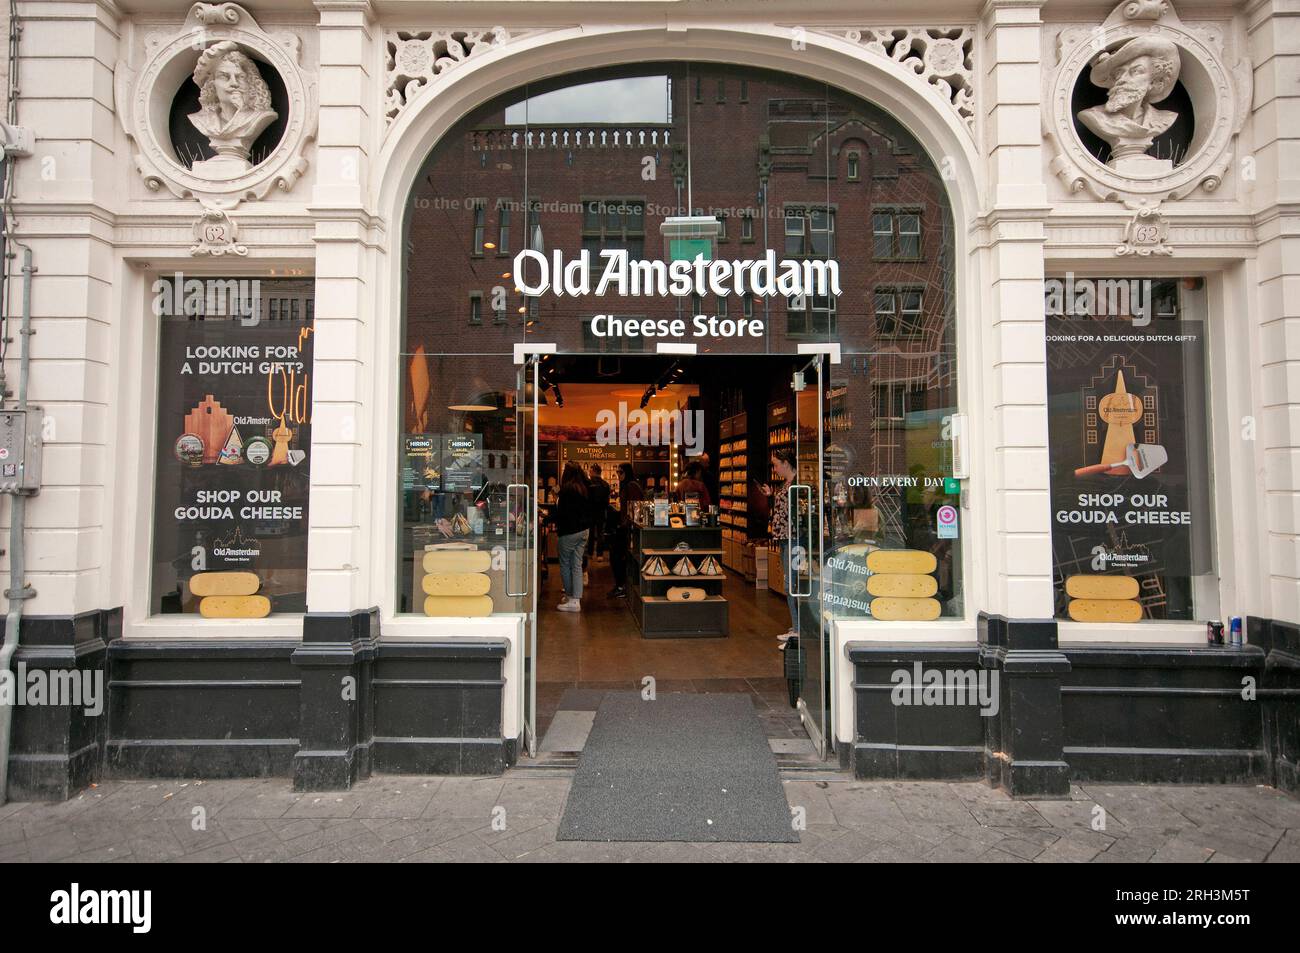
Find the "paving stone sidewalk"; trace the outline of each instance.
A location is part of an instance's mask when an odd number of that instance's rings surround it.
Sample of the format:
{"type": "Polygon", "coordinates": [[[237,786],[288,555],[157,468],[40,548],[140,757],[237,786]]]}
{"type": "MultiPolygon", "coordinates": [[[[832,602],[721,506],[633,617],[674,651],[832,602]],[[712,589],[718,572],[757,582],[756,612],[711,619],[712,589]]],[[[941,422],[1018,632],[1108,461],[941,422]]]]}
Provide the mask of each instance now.
{"type": "Polygon", "coordinates": [[[344,793],[295,794],[284,779],[211,781],[108,781],[60,804],[12,803],[0,807],[0,862],[335,862],[380,861],[423,862],[684,861],[877,862],[1300,862],[1300,801],[1267,787],[1075,785],[1069,800],[1018,802],[980,783],[785,780],[786,797],[807,823],[799,844],[576,843],[554,840],[570,781],[565,775],[513,770],[501,778],[378,776],[344,793]],[[1104,830],[1093,829],[1104,810],[1104,830]]]}

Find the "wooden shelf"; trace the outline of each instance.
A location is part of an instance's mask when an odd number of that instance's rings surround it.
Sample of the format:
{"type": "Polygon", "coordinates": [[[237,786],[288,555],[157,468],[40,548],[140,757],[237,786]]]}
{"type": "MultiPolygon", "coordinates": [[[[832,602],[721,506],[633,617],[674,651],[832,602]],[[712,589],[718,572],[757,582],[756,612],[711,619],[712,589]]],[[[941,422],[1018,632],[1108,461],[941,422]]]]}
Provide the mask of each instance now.
{"type": "Polygon", "coordinates": [[[687,550],[665,549],[645,549],[641,551],[644,556],[687,556],[700,555],[704,556],[711,555],[717,556],[722,554],[722,549],[693,549],[687,550]]]}

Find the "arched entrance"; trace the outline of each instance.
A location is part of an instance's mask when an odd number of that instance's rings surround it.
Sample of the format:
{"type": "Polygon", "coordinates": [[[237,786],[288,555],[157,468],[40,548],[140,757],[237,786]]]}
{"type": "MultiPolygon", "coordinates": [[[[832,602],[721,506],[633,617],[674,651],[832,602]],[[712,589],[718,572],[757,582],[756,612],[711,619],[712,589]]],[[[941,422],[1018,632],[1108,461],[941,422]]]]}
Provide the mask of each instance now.
{"type": "MultiPolygon", "coordinates": [[[[403,380],[395,408],[399,470],[396,610],[446,618],[482,611],[522,613],[541,638],[530,676],[546,678],[548,625],[560,624],[559,587],[540,578],[562,576],[566,593],[582,584],[546,558],[547,488],[562,483],[565,462],[628,464],[641,488],[677,497],[698,449],[708,460],[700,479],[719,514],[685,543],[697,563],[716,554],[724,576],[748,584],[766,561],[770,591],[744,595],[757,628],[785,619],[801,648],[793,666],[767,636],[767,658],[753,654],[754,678],[796,677],[807,725],[824,737],[831,698],[824,626],[836,615],[867,615],[867,594],[856,564],[876,547],[927,555],[902,574],[928,579],[899,584],[900,618],[962,616],[960,548],[935,534],[942,492],[932,481],[946,463],[945,422],[958,405],[956,343],[959,234],[944,177],[916,135],[886,111],[827,82],[727,63],[644,62],[537,79],[460,115],[421,164],[402,211],[400,336],[394,341],[403,380]],[[426,580],[440,565],[470,571],[441,550],[493,545],[504,553],[485,592],[467,596],[426,580]],[[697,258],[746,265],[680,293],[653,284],[670,278],[635,264],[697,258]],[[784,262],[837,266],[833,289],[757,281],[763,262],[775,274],[784,262]],[[641,443],[629,418],[658,410],[678,415],[678,430],[641,443]],[[788,479],[770,486],[779,450],[790,452],[788,479]],[[783,513],[764,486],[791,493],[783,513]],[[461,394],[503,394],[490,408],[461,394]],[[617,251],[633,266],[619,273],[617,251]]],[[[690,679],[748,677],[727,667],[737,642],[730,631],[740,595],[709,584],[678,586],[629,583],[630,637],[705,636],[682,650],[715,657],[690,679]],[[670,605],[669,588],[701,591],[702,606],[670,605]]],[[[619,538],[630,522],[655,520],[652,512],[629,514],[616,484],[614,516],[595,516],[588,525],[635,556],[628,575],[638,579],[660,546],[619,538]]],[[[625,680],[674,669],[662,645],[618,645],[625,680]]],[[[588,591],[567,635],[597,624],[588,591]]],[[[540,728],[537,696],[529,694],[525,721],[540,728]]],[[[559,678],[584,682],[582,658],[559,678]]]]}

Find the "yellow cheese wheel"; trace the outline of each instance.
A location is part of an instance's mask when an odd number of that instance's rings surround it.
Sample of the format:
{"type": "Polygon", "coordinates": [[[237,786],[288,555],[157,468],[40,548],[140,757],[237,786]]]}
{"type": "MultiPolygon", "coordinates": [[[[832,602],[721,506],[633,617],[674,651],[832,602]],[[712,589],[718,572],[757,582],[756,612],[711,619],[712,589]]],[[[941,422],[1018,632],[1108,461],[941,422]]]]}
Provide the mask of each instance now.
{"type": "Polygon", "coordinates": [[[429,573],[424,576],[422,586],[424,593],[431,596],[483,596],[489,593],[491,586],[490,577],[484,574],[466,573],[429,573]]]}
{"type": "Polygon", "coordinates": [[[937,559],[933,554],[921,551],[903,550],[877,550],[867,555],[867,569],[873,573],[906,574],[931,574],[937,566],[937,559]]]}
{"type": "Polygon", "coordinates": [[[252,572],[241,571],[215,572],[196,573],[190,580],[190,590],[196,597],[221,596],[248,596],[257,593],[260,583],[258,575],[252,572]]]}
{"type": "Polygon", "coordinates": [[[1107,623],[1132,623],[1140,621],[1142,617],[1142,609],[1139,602],[1126,600],[1086,599],[1074,599],[1067,605],[1070,618],[1078,622],[1107,623]]]}
{"type": "Polygon", "coordinates": [[[882,621],[932,621],[938,619],[941,613],[941,605],[937,599],[923,598],[882,597],[871,600],[870,610],[873,617],[882,621]]]}
{"type": "Polygon", "coordinates": [[[1067,578],[1065,585],[1066,593],[1073,599],[1130,600],[1136,599],[1139,593],[1139,583],[1134,577],[1118,575],[1076,575],[1067,578]]]}
{"type": "Polygon", "coordinates": [[[933,596],[937,593],[937,581],[932,575],[910,574],[877,574],[867,576],[866,585],[867,592],[873,596],[886,597],[925,598],[933,596]]]}
{"type": "Polygon", "coordinates": [[[259,595],[216,595],[204,597],[200,600],[199,607],[200,614],[206,618],[242,619],[253,618],[263,618],[270,614],[271,604],[267,597],[259,595]]]}
{"type": "Polygon", "coordinates": [[[480,573],[488,571],[491,565],[491,552],[484,550],[468,551],[457,550],[427,551],[423,557],[422,566],[426,573],[480,573]]]}
{"type": "Polygon", "coordinates": [[[493,603],[491,598],[485,595],[475,596],[437,596],[431,595],[426,597],[424,604],[424,611],[427,616],[438,617],[479,617],[492,615],[493,603]]]}

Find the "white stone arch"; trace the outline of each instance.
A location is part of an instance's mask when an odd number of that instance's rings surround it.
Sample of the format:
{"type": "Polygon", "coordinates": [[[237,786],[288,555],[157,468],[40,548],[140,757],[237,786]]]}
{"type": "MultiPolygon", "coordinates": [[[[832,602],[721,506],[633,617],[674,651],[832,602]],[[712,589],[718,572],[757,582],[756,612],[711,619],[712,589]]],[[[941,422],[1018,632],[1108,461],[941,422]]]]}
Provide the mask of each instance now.
{"type": "MultiPolygon", "coordinates": [[[[407,201],[422,166],[438,142],[469,112],[498,96],[542,79],[603,67],[665,60],[753,65],[827,83],[887,111],[913,134],[946,180],[953,219],[957,332],[962,361],[958,392],[960,406],[970,409],[968,442],[972,468],[994,465],[981,449],[983,425],[973,410],[983,405],[980,386],[981,322],[974,224],[985,210],[978,185],[980,164],[973,136],[958,113],[921,77],[847,39],[807,31],[801,32],[802,49],[795,49],[793,30],[773,25],[744,24],[743,29],[717,25],[673,31],[664,26],[593,26],[546,31],[514,39],[469,57],[438,78],[401,111],[384,136],[370,179],[370,205],[386,227],[385,256],[377,263],[373,339],[375,360],[390,363],[389,373],[374,373],[372,487],[390,487],[398,455],[396,421],[401,409],[399,362],[404,258],[401,243],[407,201]]],[[[396,606],[395,550],[391,534],[398,520],[396,495],[379,491],[371,497],[372,525],[384,529],[370,535],[370,602],[391,618],[396,606]]],[[[974,565],[983,558],[972,543],[983,536],[986,513],[969,513],[963,544],[967,618],[988,604],[989,581],[974,565]]]]}
{"type": "Polygon", "coordinates": [[[587,27],[549,31],[508,42],[471,57],[443,75],[401,112],[388,129],[376,162],[371,191],[375,209],[387,223],[391,234],[400,233],[404,203],[423,163],[439,141],[470,110],[502,94],[538,80],[599,67],[666,60],[753,65],[825,82],[883,108],[907,127],[926,150],[937,169],[951,173],[949,192],[955,222],[972,221],[981,213],[977,180],[978,159],[972,137],[958,115],[921,76],[848,40],[811,32],[802,33],[803,49],[794,50],[789,28],[746,25],[744,30],[710,26],[675,32],[662,27],[587,27]]]}

